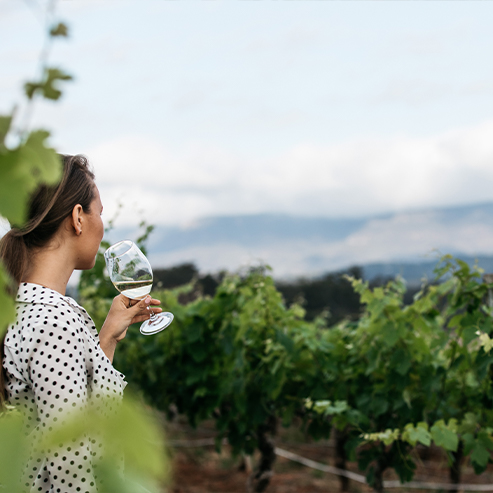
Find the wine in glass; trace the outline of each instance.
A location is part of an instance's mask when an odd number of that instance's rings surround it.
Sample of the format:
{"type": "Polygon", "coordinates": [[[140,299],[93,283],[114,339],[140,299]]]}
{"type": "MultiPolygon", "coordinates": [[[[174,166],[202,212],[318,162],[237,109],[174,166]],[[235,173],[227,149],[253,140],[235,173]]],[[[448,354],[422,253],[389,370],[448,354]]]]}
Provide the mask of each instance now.
{"type": "MultiPolygon", "coordinates": [[[[145,297],[150,293],[153,282],[153,278],[152,269],[148,260],[136,244],[129,240],[123,240],[109,247],[105,252],[104,256],[110,279],[118,291],[125,296],[131,299],[139,300],[145,297]]],[[[147,308],[151,315],[150,319],[143,322],[140,328],[140,332],[145,335],[150,335],[159,332],[167,327],[173,321],[173,314],[166,312],[154,314],[149,305],[147,308]]]]}

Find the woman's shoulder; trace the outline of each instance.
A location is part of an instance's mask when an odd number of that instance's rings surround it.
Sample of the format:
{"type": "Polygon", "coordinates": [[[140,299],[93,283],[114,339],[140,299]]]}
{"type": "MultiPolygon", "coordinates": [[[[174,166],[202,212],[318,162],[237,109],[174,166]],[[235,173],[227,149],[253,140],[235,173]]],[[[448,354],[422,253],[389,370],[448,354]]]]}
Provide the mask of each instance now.
{"type": "Polygon", "coordinates": [[[22,283],[19,287],[16,298],[16,308],[17,314],[16,321],[10,326],[7,334],[6,343],[17,334],[35,332],[43,329],[48,326],[55,329],[71,329],[71,331],[79,332],[81,326],[86,325],[85,318],[81,312],[82,308],[71,298],[63,295],[49,288],[39,285],[31,283],[22,283]]]}
{"type": "Polygon", "coordinates": [[[19,285],[16,297],[16,302],[19,304],[26,304],[51,306],[55,307],[61,305],[65,305],[70,306],[69,300],[75,302],[72,298],[65,296],[50,288],[38,284],[25,282],[19,285]]]}

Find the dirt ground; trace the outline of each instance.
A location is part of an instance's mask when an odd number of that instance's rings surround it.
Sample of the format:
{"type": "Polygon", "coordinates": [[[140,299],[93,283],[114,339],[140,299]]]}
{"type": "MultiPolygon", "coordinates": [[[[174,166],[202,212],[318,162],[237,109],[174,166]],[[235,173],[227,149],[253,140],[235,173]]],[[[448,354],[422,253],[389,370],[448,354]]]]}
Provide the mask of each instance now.
{"type": "MultiPolygon", "coordinates": [[[[239,458],[232,458],[227,444],[223,446],[221,453],[216,452],[213,445],[203,445],[214,437],[214,429],[206,424],[197,430],[192,430],[182,422],[177,422],[167,425],[167,436],[170,443],[173,460],[173,475],[171,485],[166,489],[166,493],[245,493],[249,473],[240,467],[244,462],[239,458]]],[[[336,493],[340,491],[340,480],[338,476],[310,468],[303,465],[278,456],[274,468],[274,474],[265,493],[336,493]]],[[[276,441],[276,446],[323,464],[334,465],[334,447],[332,441],[318,442],[310,442],[298,430],[290,429],[282,432],[276,441]]],[[[448,483],[447,457],[439,450],[431,450],[425,461],[421,458],[414,480],[432,483],[448,483]]],[[[463,467],[462,483],[473,484],[493,484],[493,466],[480,476],[475,475],[473,469],[466,463],[463,467]]],[[[353,493],[368,493],[372,491],[368,486],[351,480],[349,490],[353,493]]],[[[428,493],[433,490],[415,489],[401,487],[386,490],[397,493],[428,493]]],[[[391,471],[386,471],[385,480],[397,480],[397,476],[391,471]]],[[[362,474],[353,462],[347,466],[353,472],[362,474]]],[[[254,456],[251,461],[253,469],[258,457],[254,456]]]]}

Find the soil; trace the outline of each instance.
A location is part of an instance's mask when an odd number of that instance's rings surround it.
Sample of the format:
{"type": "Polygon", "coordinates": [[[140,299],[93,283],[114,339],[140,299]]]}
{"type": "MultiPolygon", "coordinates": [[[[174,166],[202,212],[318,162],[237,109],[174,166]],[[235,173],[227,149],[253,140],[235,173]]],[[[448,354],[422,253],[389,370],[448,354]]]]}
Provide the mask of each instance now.
{"type": "MultiPolygon", "coordinates": [[[[193,430],[178,420],[167,425],[167,437],[170,444],[173,464],[173,474],[171,484],[165,489],[166,493],[245,493],[250,472],[245,470],[245,458],[232,457],[228,446],[224,444],[220,453],[216,452],[212,441],[215,435],[212,423],[203,425],[198,430],[193,430]]],[[[336,493],[341,491],[339,476],[316,470],[278,456],[274,468],[274,474],[265,493],[336,493]]],[[[280,436],[276,438],[276,446],[320,463],[334,466],[334,445],[331,440],[318,442],[311,441],[295,428],[281,431],[280,436]]],[[[414,480],[431,483],[449,483],[449,474],[446,455],[439,449],[419,450],[418,467],[414,480]]],[[[481,475],[476,475],[470,465],[465,463],[462,469],[462,484],[493,484],[493,464],[481,475]]],[[[369,493],[374,491],[366,485],[351,480],[349,491],[353,493],[369,493]]],[[[428,493],[432,490],[406,488],[405,486],[386,490],[398,493],[428,493]]],[[[393,471],[386,471],[384,479],[389,481],[398,479],[393,471]]],[[[348,463],[348,470],[360,474],[355,463],[348,463]]],[[[250,460],[254,469],[258,457],[254,456],[250,460]]]]}

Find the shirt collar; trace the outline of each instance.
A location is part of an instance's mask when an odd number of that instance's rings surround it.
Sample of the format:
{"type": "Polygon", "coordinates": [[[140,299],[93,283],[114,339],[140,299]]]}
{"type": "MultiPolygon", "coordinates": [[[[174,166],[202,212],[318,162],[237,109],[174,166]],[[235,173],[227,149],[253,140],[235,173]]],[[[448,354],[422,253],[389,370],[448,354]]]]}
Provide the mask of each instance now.
{"type": "Polygon", "coordinates": [[[56,291],[38,284],[30,283],[21,283],[17,291],[16,302],[22,303],[41,304],[53,306],[57,306],[61,303],[65,302],[77,308],[81,308],[76,301],[70,297],[62,295],[56,291]]]}

